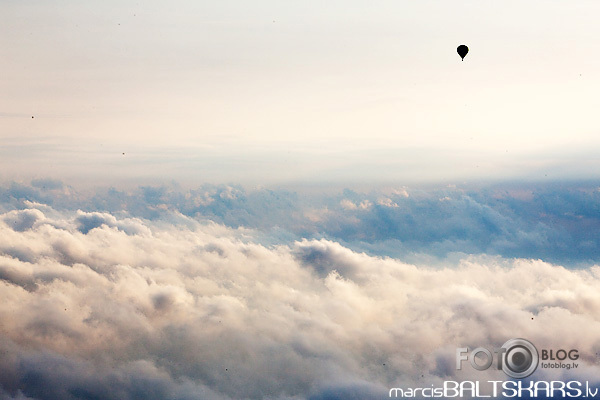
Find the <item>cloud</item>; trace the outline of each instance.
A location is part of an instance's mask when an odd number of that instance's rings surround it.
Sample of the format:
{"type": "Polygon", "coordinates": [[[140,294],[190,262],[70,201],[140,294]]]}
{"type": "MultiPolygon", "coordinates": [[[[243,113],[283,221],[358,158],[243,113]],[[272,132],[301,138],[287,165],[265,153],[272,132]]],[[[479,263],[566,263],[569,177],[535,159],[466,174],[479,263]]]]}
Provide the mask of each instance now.
{"type": "Polygon", "coordinates": [[[145,361],[128,362],[116,368],[112,369],[95,366],[88,362],[45,353],[25,355],[20,359],[20,363],[11,370],[6,371],[19,378],[18,382],[9,382],[4,390],[4,398],[11,399],[112,399],[117,400],[168,399],[204,399],[217,400],[225,398],[206,387],[184,379],[179,382],[174,382],[167,372],[159,368],[151,362],[145,361]],[[18,386],[24,386],[28,396],[23,395],[23,390],[14,388],[18,386]],[[15,392],[14,397],[9,392],[15,392]]]}
{"type": "Polygon", "coordinates": [[[44,178],[40,179],[33,179],[30,184],[34,187],[40,188],[44,190],[46,189],[51,190],[55,190],[62,189],[64,185],[62,181],[54,179],[44,178]]]}
{"type": "Polygon", "coordinates": [[[38,210],[34,209],[26,209],[28,210],[14,211],[7,213],[4,217],[4,222],[11,226],[13,230],[21,232],[23,231],[30,230],[36,223],[44,218],[43,213],[38,210]]]}
{"type": "Polygon", "coordinates": [[[0,396],[7,398],[58,399],[163,399],[302,399],[385,398],[390,387],[438,384],[445,379],[504,379],[501,371],[454,370],[455,347],[498,346],[513,337],[526,337],[541,348],[579,348],[581,368],[569,371],[537,369],[536,379],[586,378],[597,385],[600,318],[600,267],[574,271],[538,260],[477,256],[464,257],[456,266],[443,268],[419,267],[392,258],[371,256],[327,239],[306,239],[285,244],[265,246],[257,241],[265,233],[200,221],[175,213],[165,219],[145,220],[104,213],[62,212],[38,205],[34,208],[0,214],[0,322],[0,396]],[[27,220],[26,215],[36,216],[26,229],[17,229],[11,220],[27,220]]]}
{"type": "MultiPolygon", "coordinates": [[[[250,189],[234,185],[205,185],[192,189],[184,189],[175,184],[162,186],[145,186],[125,190],[109,189],[78,190],[62,183],[40,184],[41,180],[29,185],[13,183],[0,189],[0,211],[22,210],[39,207],[42,203],[60,211],[82,210],[79,222],[82,233],[104,225],[131,233],[142,228],[134,219],[164,220],[175,215],[183,215],[198,220],[211,221],[234,228],[243,227],[265,233],[264,241],[273,244],[285,244],[294,240],[327,238],[360,252],[365,251],[374,255],[389,256],[415,262],[425,257],[443,260],[456,253],[499,255],[504,257],[533,258],[568,265],[589,265],[600,262],[600,237],[594,233],[600,228],[599,210],[600,192],[595,184],[551,183],[525,186],[517,183],[479,187],[381,188],[361,193],[348,189],[337,191],[319,191],[258,188],[250,189]],[[118,225],[113,216],[128,217],[130,221],[119,220],[118,225]]],[[[29,225],[23,220],[23,229],[29,225]]]]}
{"type": "Polygon", "coordinates": [[[76,221],[78,224],[78,229],[81,233],[86,234],[93,229],[104,226],[113,227],[123,231],[129,234],[136,234],[149,233],[149,230],[137,219],[133,219],[129,218],[121,220],[118,220],[113,216],[107,213],[92,212],[88,213],[78,210],[78,214],[76,221]]]}

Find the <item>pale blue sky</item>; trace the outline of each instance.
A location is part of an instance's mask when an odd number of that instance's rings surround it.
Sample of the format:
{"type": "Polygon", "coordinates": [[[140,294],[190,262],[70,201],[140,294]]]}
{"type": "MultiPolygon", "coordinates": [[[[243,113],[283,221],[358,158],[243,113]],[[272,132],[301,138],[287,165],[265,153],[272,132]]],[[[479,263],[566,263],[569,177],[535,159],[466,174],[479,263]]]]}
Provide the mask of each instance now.
{"type": "Polygon", "coordinates": [[[597,169],[595,150],[600,148],[597,114],[600,85],[600,3],[589,1],[418,1],[339,1],[175,2],[111,1],[1,1],[0,8],[0,135],[3,143],[1,180],[40,177],[113,179],[161,179],[270,182],[328,180],[444,180],[493,177],[538,179],[594,176],[597,169]],[[454,50],[463,42],[472,50],[462,63],[454,50]]]}

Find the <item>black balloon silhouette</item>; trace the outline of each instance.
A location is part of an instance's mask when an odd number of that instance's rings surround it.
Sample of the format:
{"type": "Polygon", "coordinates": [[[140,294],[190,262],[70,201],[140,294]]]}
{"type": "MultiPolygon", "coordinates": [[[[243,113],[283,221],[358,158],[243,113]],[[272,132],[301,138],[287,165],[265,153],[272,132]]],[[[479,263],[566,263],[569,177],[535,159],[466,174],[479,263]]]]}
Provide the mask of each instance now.
{"type": "Polygon", "coordinates": [[[457,49],[457,53],[460,55],[462,60],[464,61],[464,58],[467,54],[469,50],[467,46],[465,45],[459,45],[457,49]]]}

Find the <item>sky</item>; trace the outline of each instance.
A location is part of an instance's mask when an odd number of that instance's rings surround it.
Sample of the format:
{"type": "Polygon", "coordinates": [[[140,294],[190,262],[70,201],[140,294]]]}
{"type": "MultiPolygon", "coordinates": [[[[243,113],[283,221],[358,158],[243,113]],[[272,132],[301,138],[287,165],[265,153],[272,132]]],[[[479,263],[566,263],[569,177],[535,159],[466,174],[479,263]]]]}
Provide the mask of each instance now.
{"type": "Polygon", "coordinates": [[[392,1],[364,2],[355,0],[340,2],[221,1],[133,2],[4,1],[0,6],[0,91],[0,123],[4,180],[50,177],[100,181],[105,183],[175,179],[192,183],[200,181],[252,183],[382,181],[434,182],[467,179],[568,179],[597,176],[595,152],[600,144],[595,113],[600,82],[597,14],[600,6],[594,1],[516,1],[418,2],[392,1]],[[456,54],[456,45],[464,43],[471,49],[463,63],[456,54]]]}
{"type": "Polygon", "coordinates": [[[432,387],[450,380],[512,380],[501,370],[456,369],[456,348],[497,348],[511,338],[526,338],[541,349],[578,349],[578,368],[540,367],[522,382],[578,380],[600,390],[600,176],[597,110],[600,87],[600,3],[592,1],[274,1],[125,1],[0,0],[0,400],[295,400],[386,399],[391,388],[432,387]],[[471,49],[463,62],[455,51],[460,43],[471,49]]]}

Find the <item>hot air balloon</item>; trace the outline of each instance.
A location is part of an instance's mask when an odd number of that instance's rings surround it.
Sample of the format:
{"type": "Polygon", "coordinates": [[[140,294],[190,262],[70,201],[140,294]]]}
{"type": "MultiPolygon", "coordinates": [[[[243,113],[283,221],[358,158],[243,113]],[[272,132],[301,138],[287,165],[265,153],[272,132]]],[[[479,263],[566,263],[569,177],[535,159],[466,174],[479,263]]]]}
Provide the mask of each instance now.
{"type": "Polygon", "coordinates": [[[467,54],[469,50],[467,46],[465,45],[461,45],[457,47],[457,52],[463,61],[464,61],[464,58],[467,54]]]}

